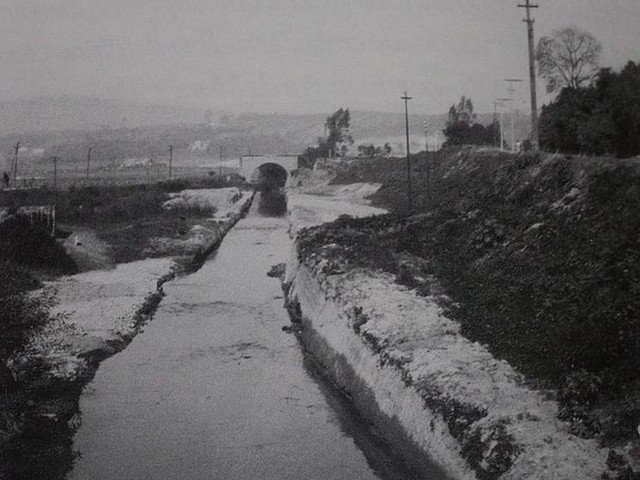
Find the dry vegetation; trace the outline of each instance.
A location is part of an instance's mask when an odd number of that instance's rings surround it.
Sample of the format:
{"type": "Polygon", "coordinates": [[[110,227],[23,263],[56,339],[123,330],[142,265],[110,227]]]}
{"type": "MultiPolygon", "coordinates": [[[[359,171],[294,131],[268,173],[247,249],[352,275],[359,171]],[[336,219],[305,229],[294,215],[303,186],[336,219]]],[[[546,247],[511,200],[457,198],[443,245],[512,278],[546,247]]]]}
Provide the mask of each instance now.
{"type": "Polygon", "coordinates": [[[570,421],[574,435],[599,438],[604,445],[621,445],[637,438],[636,428],[640,422],[639,366],[640,340],[640,166],[637,161],[530,154],[508,155],[490,151],[455,150],[429,155],[433,183],[429,200],[425,192],[425,158],[414,158],[413,178],[418,191],[413,203],[419,207],[412,217],[405,214],[404,162],[397,160],[362,160],[340,168],[335,182],[373,181],[385,184],[372,198],[374,205],[386,207],[396,213],[367,219],[342,218],[332,224],[305,231],[301,236],[300,257],[319,250],[328,260],[327,272],[338,274],[351,266],[367,266],[396,273],[398,280],[426,295],[441,287],[453,301],[446,304],[448,315],[459,322],[466,337],[485,344],[496,356],[508,360],[536,386],[557,390],[561,417],[570,421]]]}

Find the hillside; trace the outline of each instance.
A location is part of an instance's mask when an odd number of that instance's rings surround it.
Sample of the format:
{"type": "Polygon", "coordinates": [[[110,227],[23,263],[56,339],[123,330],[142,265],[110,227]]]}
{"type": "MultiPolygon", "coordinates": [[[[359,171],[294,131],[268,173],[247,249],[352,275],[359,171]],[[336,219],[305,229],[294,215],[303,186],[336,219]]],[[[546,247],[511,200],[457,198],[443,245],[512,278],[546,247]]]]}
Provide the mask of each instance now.
{"type": "MultiPolygon", "coordinates": [[[[4,170],[9,170],[15,144],[20,141],[20,175],[42,175],[51,171],[50,156],[58,156],[63,169],[83,164],[88,148],[92,147],[92,161],[96,168],[109,168],[126,158],[151,158],[162,163],[168,163],[168,145],[173,145],[177,164],[184,160],[191,163],[210,165],[221,156],[226,159],[248,154],[299,154],[324,134],[324,123],[329,113],[303,114],[266,114],[248,113],[234,114],[212,113],[207,117],[204,110],[134,103],[124,101],[69,96],[53,98],[37,98],[29,100],[0,103],[0,163],[4,170]]],[[[405,121],[403,113],[352,111],[350,135],[354,138],[354,148],[361,144],[383,145],[388,142],[397,156],[405,153],[405,121]]],[[[425,149],[424,125],[428,127],[430,150],[441,143],[446,117],[444,113],[440,115],[410,115],[411,150],[416,152],[425,149]]],[[[516,127],[516,138],[521,138],[526,130],[526,118],[520,114],[516,127]]],[[[494,114],[478,114],[478,122],[487,124],[492,121],[494,114]]],[[[509,127],[505,116],[505,136],[509,127]]]]}
{"type": "Polygon", "coordinates": [[[640,421],[638,366],[640,327],[637,319],[640,239],[638,180],[640,176],[638,159],[623,161],[604,158],[567,157],[543,154],[510,155],[491,150],[462,149],[439,152],[428,157],[432,179],[430,195],[426,195],[425,156],[413,158],[414,216],[406,217],[405,171],[396,160],[363,160],[339,169],[336,183],[375,182],[384,184],[371,198],[374,205],[390,208],[396,214],[361,220],[345,219],[307,233],[301,245],[334,244],[328,266],[337,271],[364,265],[396,274],[399,281],[427,295],[447,294],[442,303],[449,317],[459,322],[463,335],[486,346],[497,357],[506,360],[527,377],[530,385],[551,390],[560,403],[559,417],[570,422],[572,434],[588,438],[596,437],[603,445],[638,448],[636,427],[640,421]]]}

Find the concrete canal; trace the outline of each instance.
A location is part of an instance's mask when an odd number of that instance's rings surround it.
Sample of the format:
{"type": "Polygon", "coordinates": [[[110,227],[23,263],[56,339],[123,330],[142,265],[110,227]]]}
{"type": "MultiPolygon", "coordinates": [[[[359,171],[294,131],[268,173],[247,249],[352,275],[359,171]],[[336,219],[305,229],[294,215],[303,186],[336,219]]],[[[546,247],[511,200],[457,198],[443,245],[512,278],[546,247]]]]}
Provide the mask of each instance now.
{"type": "MultiPolygon", "coordinates": [[[[266,218],[252,212],[227,235],[216,255],[209,259],[199,271],[164,285],[166,294],[154,318],[123,352],[105,361],[81,398],[82,425],[75,437],[75,448],[80,454],[70,480],[133,479],[397,479],[422,478],[421,474],[405,461],[354,411],[343,397],[315,373],[312,360],[306,356],[295,336],[282,331],[282,326],[289,324],[278,280],[265,276],[272,265],[285,261],[291,245],[287,218],[266,218]]],[[[314,202],[306,200],[307,216],[314,202]]]]}

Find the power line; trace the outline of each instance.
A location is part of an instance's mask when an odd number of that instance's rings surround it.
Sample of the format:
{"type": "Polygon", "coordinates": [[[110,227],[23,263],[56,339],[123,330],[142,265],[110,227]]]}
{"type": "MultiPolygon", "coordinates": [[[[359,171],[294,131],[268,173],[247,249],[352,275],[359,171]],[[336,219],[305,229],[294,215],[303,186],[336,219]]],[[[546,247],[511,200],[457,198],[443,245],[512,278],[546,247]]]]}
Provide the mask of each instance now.
{"type": "Polygon", "coordinates": [[[533,29],[534,20],[531,16],[531,8],[539,8],[539,6],[530,3],[530,0],[526,0],[525,4],[519,4],[518,7],[526,9],[526,18],[522,20],[527,24],[528,39],[529,61],[530,84],[531,98],[531,142],[533,150],[537,150],[538,146],[538,123],[537,104],[536,81],[535,56],[534,51],[534,27],[533,29]]]}

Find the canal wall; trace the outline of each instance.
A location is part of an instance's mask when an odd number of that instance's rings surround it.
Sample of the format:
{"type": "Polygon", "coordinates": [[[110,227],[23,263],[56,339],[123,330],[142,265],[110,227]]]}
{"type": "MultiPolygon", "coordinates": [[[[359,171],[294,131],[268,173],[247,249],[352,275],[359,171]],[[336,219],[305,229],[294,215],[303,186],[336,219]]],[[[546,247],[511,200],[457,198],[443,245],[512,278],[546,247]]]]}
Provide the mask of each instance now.
{"type": "MultiPolygon", "coordinates": [[[[153,258],[117,265],[111,269],[89,271],[46,282],[43,289],[35,294],[55,299],[55,303],[50,312],[54,321],[35,336],[26,349],[29,355],[16,357],[13,363],[17,371],[23,370],[20,365],[31,363],[36,356],[50,367],[48,373],[63,379],[90,378],[101,360],[123,349],[140,330],[144,324],[152,315],[163,296],[162,285],[176,276],[196,271],[218,247],[229,230],[248,212],[253,196],[247,191],[238,198],[230,199],[226,208],[216,212],[215,228],[202,228],[191,231],[187,239],[182,241],[178,249],[167,249],[167,252],[184,251],[185,255],[153,258]]],[[[206,195],[206,190],[199,195],[206,195]]]]}
{"type": "Polygon", "coordinates": [[[75,456],[72,439],[80,423],[79,398],[85,385],[92,380],[101,362],[126,347],[152,317],[164,295],[162,285],[180,273],[188,273],[200,267],[208,255],[217,248],[226,234],[248,212],[253,196],[248,192],[229,202],[228,209],[218,211],[215,220],[219,228],[191,232],[195,245],[189,245],[187,262],[177,263],[175,257],[151,258],[141,261],[119,264],[115,268],[85,272],[64,277],[52,282],[45,282],[44,288],[32,294],[51,306],[49,323],[41,330],[35,332],[26,346],[9,360],[8,365],[15,379],[20,381],[24,391],[17,399],[26,406],[4,413],[3,421],[12,428],[0,432],[0,478],[66,478],[66,472],[72,467],[75,456]]]}
{"type": "Polygon", "coordinates": [[[556,418],[557,405],[550,395],[527,388],[519,374],[506,362],[496,360],[484,346],[470,341],[460,334],[459,325],[447,318],[433,297],[421,297],[397,283],[392,275],[356,269],[348,271],[333,270],[321,256],[312,254],[302,260],[295,246],[287,265],[283,284],[288,309],[294,322],[298,322],[301,341],[327,376],[350,397],[363,414],[378,425],[385,435],[411,457],[433,462],[454,479],[600,479],[606,469],[607,451],[599,448],[594,440],[585,440],[569,434],[567,425],[556,418]]]}

